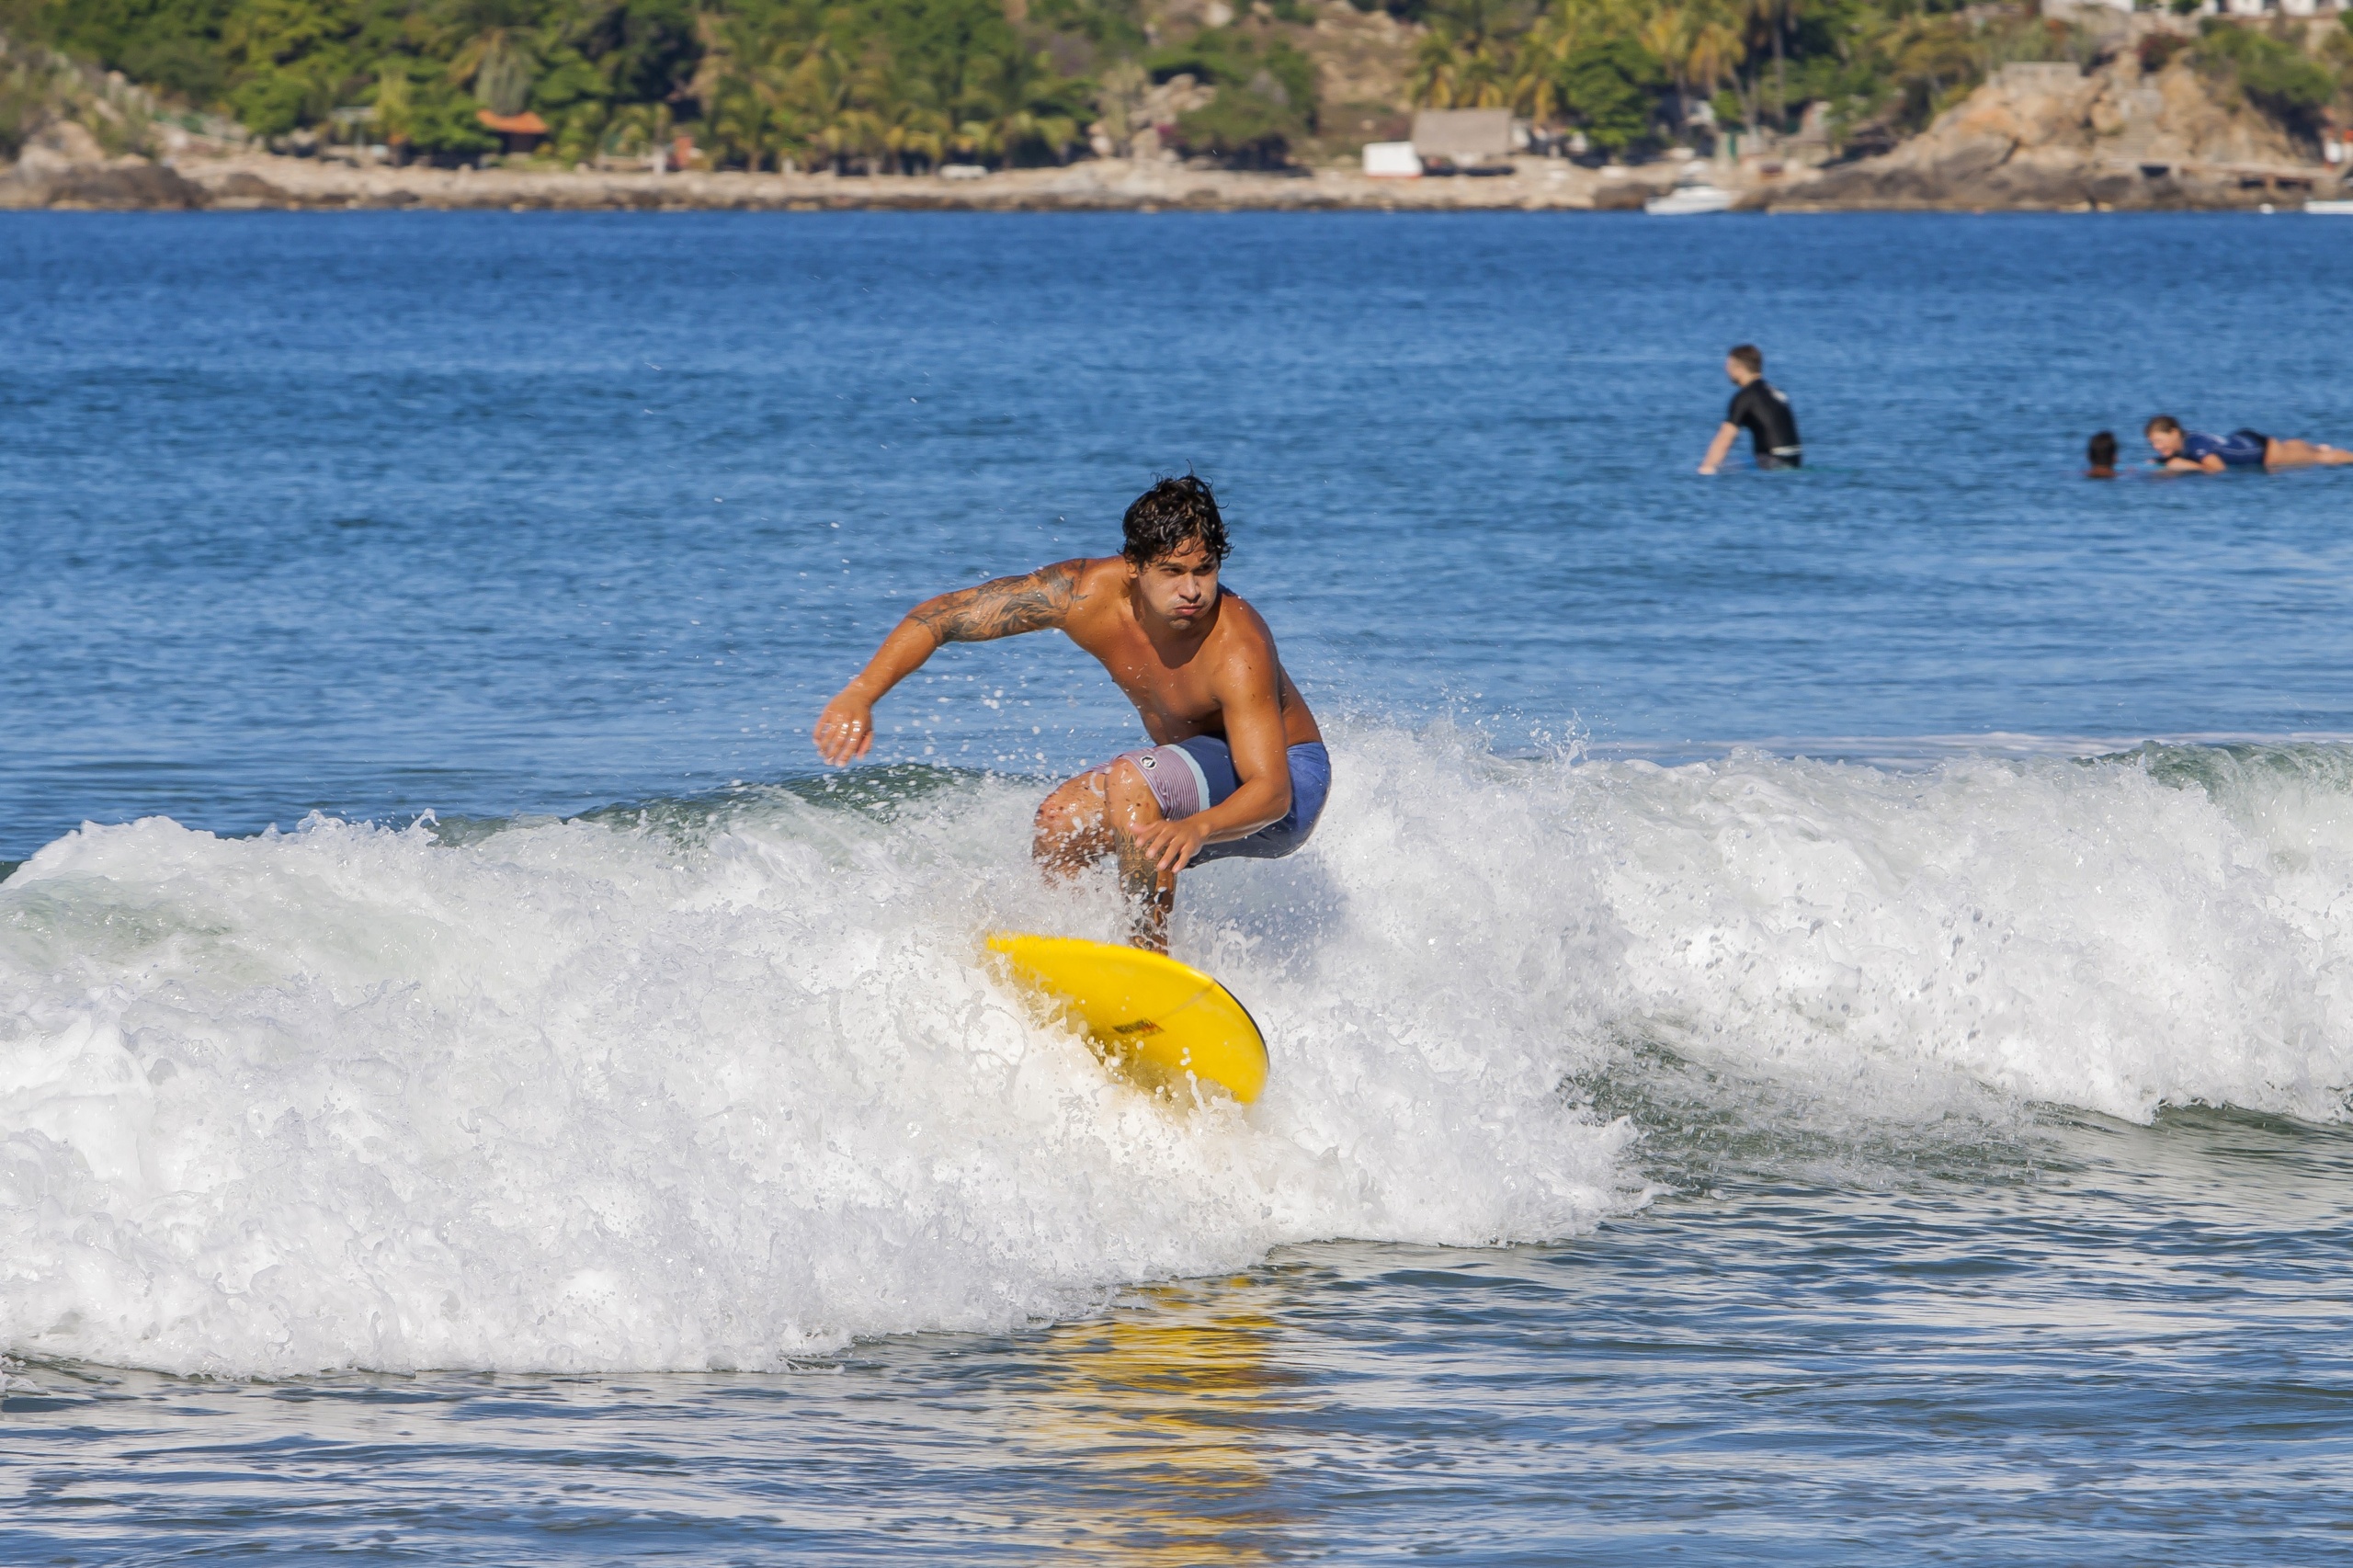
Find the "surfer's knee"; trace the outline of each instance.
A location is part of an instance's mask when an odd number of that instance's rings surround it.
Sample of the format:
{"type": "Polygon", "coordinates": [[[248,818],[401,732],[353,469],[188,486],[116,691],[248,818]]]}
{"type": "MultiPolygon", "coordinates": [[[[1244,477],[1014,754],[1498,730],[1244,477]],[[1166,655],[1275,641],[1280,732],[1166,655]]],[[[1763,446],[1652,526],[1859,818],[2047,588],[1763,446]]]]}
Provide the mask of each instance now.
{"type": "Polygon", "coordinates": [[[1122,757],[1110,764],[1107,776],[1108,802],[1123,820],[1131,817],[1145,821],[1158,820],[1165,815],[1165,812],[1144,772],[1131,758],[1122,757]]]}
{"type": "Polygon", "coordinates": [[[1069,779],[1051,792],[1040,805],[1034,818],[1032,853],[1039,858],[1058,860],[1101,852],[1108,814],[1105,784],[1098,772],[1069,779]]]}

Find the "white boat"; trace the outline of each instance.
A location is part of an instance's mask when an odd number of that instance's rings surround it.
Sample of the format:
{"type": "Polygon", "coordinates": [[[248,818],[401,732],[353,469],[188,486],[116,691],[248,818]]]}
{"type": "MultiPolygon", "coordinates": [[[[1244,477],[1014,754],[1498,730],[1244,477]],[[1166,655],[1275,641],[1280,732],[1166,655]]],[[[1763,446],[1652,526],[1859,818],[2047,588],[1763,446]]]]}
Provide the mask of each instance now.
{"type": "Polygon", "coordinates": [[[1722,212],[1730,209],[1734,201],[1733,194],[1712,185],[1702,177],[1681,181],[1668,193],[1645,202],[1643,211],[1653,215],[1689,215],[1722,212]]]}
{"type": "Polygon", "coordinates": [[[2302,210],[2307,213],[2323,215],[2353,216],[2353,199],[2318,199],[2306,201],[2302,210]]]}

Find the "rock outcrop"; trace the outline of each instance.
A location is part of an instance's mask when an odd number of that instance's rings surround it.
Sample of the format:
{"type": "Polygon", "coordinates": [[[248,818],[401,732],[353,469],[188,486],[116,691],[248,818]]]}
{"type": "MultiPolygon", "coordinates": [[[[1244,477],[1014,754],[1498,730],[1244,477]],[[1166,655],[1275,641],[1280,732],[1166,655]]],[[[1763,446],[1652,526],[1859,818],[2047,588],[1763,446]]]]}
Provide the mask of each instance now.
{"type": "Polygon", "coordinates": [[[18,155],[13,164],[0,164],[0,208],[186,209],[205,204],[205,192],[156,156],[228,151],[231,143],[216,131],[244,135],[225,120],[187,114],[168,121],[156,97],[116,73],[103,73],[49,48],[23,45],[0,32],[0,89],[4,87],[18,155]]]}
{"type": "Polygon", "coordinates": [[[116,210],[184,210],[206,205],[206,191],[174,170],[140,156],[106,157],[85,130],[71,121],[46,130],[40,142],[27,147],[14,165],[0,173],[0,208],[51,208],[116,210]]]}
{"type": "Polygon", "coordinates": [[[2336,176],[2294,144],[2279,126],[2250,109],[2220,101],[2199,73],[2177,56],[2150,72],[2139,49],[2126,46],[2086,73],[2066,63],[2009,64],[1914,139],[1883,155],[1822,170],[1756,192],[1751,204],[1790,210],[1870,208],[2076,210],[2093,208],[2232,207],[2302,198],[2336,176]]]}

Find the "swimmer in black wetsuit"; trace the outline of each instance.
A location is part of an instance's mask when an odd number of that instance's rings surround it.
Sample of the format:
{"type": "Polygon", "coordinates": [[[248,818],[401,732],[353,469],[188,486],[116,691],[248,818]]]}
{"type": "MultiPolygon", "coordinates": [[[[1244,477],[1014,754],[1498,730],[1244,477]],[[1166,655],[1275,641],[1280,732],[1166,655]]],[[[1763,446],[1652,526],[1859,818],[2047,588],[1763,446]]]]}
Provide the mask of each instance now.
{"type": "Polygon", "coordinates": [[[1724,371],[1739,389],[1698,471],[1701,474],[1713,475],[1727,457],[1740,429],[1746,427],[1751,435],[1756,463],[1761,469],[1802,467],[1802,450],[1793,413],[1786,396],[1762,379],[1762,351],[1753,345],[1741,345],[1729,351],[1724,371]]]}
{"type": "Polygon", "coordinates": [[[2301,439],[2271,437],[2252,429],[2239,429],[2226,437],[2185,430],[2172,415],[2157,415],[2149,421],[2143,432],[2162,468],[2169,472],[2222,472],[2231,468],[2353,465],[2353,451],[2301,439]]]}

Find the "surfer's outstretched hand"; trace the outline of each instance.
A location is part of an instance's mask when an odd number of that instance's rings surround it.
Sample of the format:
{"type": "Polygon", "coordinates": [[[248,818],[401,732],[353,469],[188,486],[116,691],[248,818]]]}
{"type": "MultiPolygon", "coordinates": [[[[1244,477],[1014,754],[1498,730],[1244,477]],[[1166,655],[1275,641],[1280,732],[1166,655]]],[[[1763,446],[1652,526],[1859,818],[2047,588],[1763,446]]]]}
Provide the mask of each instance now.
{"type": "Polygon", "coordinates": [[[845,693],[830,701],[821,714],[813,732],[813,739],[823,760],[829,765],[841,766],[864,758],[872,748],[874,730],[871,704],[859,701],[845,693]]]}
{"type": "Polygon", "coordinates": [[[1207,840],[1211,829],[1197,817],[1177,820],[1160,820],[1139,825],[1131,835],[1141,852],[1153,862],[1161,875],[1173,875],[1187,866],[1207,840]]]}

